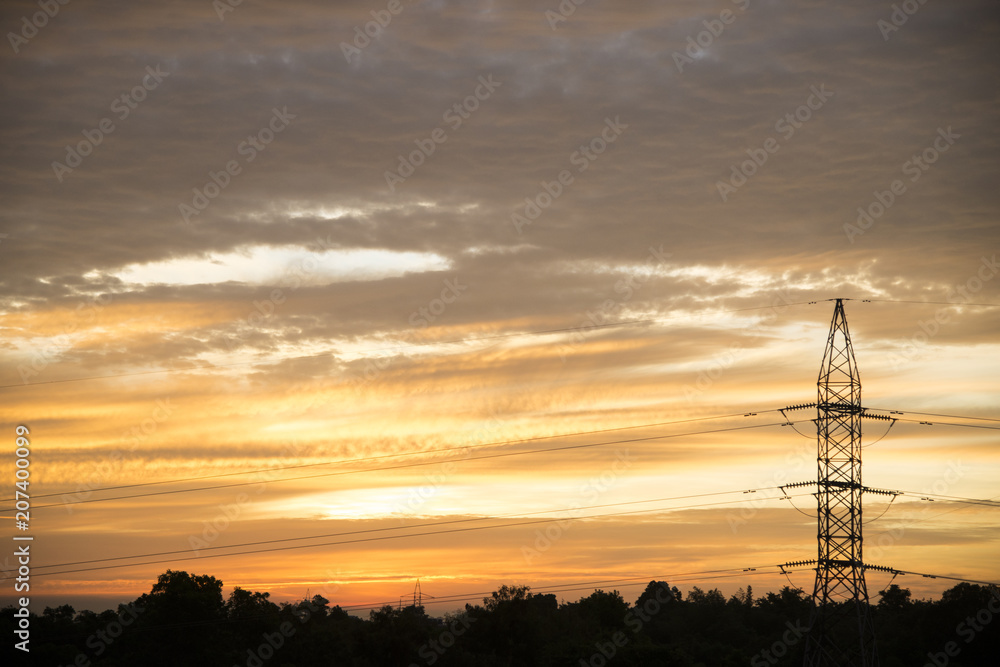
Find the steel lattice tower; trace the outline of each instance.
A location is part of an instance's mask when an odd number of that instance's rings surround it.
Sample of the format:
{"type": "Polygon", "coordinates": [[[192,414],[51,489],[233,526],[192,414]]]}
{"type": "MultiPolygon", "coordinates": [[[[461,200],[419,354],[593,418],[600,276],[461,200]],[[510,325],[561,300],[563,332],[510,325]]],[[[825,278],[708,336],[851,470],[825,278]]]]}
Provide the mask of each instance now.
{"type": "Polygon", "coordinates": [[[850,666],[875,667],[878,661],[863,562],[861,435],[861,384],[842,301],[837,299],[818,381],[817,418],[818,464],[817,492],[818,510],[818,553],[812,617],[805,653],[806,667],[850,666]]]}

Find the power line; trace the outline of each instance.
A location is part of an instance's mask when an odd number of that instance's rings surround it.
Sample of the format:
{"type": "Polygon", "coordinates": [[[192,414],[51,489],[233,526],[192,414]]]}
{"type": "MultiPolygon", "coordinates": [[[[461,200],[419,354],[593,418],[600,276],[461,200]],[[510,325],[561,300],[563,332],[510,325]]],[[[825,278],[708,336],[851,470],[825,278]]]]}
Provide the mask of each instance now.
{"type": "MultiPolygon", "coordinates": [[[[284,470],[353,463],[390,458],[395,458],[465,450],[489,448],[536,441],[643,428],[647,428],[703,421],[709,421],[774,412],[779,412],[775,409],[746,413],[737,413],[653,423],[542,436],[474,445],[468,445],[372,456],[275,467],[269,468],[201,476],[88,489],[89,493],[185,482],[234,476],[266,473],[284,470]]],[[[36,494],[33,499],[45,498],[65,495],[64,493],[36,494]]],[[[12,501],[16,498],[3,498],[0,502],[12,501]]]]}
{"type": "MultiPolygon", "coordinates": [[[[758,413],[732,413],[723,415],[561,434],[490,443],[480,445],[440,448],[415,452],[382,455],[342,460],[270,468],[198,477],[177,479],[100,488],[89,490],[95,492],[168,484],[249,474],[256,474],[275,471],[368,461],[464,450],[479,449],[574,436],[720,419],[749,415],[758,413]]],[[[795,423],[785,422],[692,432],[682,434],[662,435],[600,443],[587,444],[462,458],[456,461],[469,461],[568,450],[659,439],[664,439],[739,430],[769,427],[795,423]]],[[[138,498],[234,487],[263,483],[258,480],[238,483],[104,498],[78,500],[76,504],[138,498]]],[[[268,482],[282,482],[333,476],[434,465],[440,460],[396,465],[269,480],[268,482]]],[[[988,504],[981,499],[941,496],[946,499],[977,504],[988,504]]],[[[66,505],[60,504],[37,505],[34,509],[50,508],[66,505]]],[[[34,498],[52,497],[66,494],[53,493],[39,495],[34,498]]],[[[912,492],[906,494],[930,496],[935,494],[912,492]]],[[[776,409],[758,411],[762,413],[781,411],[776,409]]],[[[0,511],[13,511],[13,508],[4,508],[0,511]]],[[[3,502],[13,501],[13,498],[5,498],[3,502]]],[[[444,462],[455,462],[457,459],[448,459],[444,462]]],[[[915,420],[900,420],[911,422],[915,420]]]]}
{"type": "MultiPolygon", "coordinates": [[[[504,514],[435,522],[427,522],[413,525],[340,532],[289,538],[274,539],[220,546],[200,548],[196,551],[210,551],[333,537],[340,537],[364,534],[468,523],[508,518],[518,516],[532,516],[556,512],[575,511],[583,509],[596,509],[657,502],[663,502],[741,493],[747,493],[747,490],[737,489],[727,491],[605,504],[585,506],[569,509],[564,508],[548,510],[504,514]]],[[[36,571],[45,568],[51,568],[172,555],[189,552],[193,549],[186,549],[62,563],[36,566],[36,571]]],[[[606,516],[617,516],[640,513],[683,510],[709,506],[725,505],[741,502],[736,500],[719,503],[700,504],[621,513],[602,514],[583,517],[569,517],[569,519],[600,518],[606,516]]],[[[923,494],[944,498],[954,502],[968,502],[972,504],[985,504],[993,501],[932,494],[923,494]]],[[[764,500],[790,500],[795,497],[806,497],[813,494],[798,494],[800,495],[769,498],[764,500]]],[[[779,489],[775,486],[752,489],[753,492],[779,489]]],[[[515,525],[527,525],[539,522],[533,521],[522,524],[507,524],[493,527],[509,527],[515,525]]],[[[415,533],[396,537],[422,536],[435,533],[415,533]]],[[[541,522],[562,521],[568,518],[547,519],[541,522]]],[[[916,492],[900,491],[899,495],[908,494],[920,495],[916,492]]],[[[299,545],[298,548],[304,548],[323,545],[299,545]]],[[[990,504],[989,507],[1000,507],[998,504],[990,504]]],[[[474,530],[493,528],[488,526],[474,530]]],[[[241,554],[217,554],[223,556],[241,554]]],[[[141,565],[147,563],[136,563],[130,565],[141,565]]],[[[255,551],[239,553],[256,553],[255,551]]]]}
{"type": "Polygon", "coordinates": [[[933,422],[909,419],[896,419],[899,421],[930,426],[945,426],[962,427],[983,429],[992,430],[1000,430],[1000,426],[991,426],[975,424],[967,424],[944,422],[933,422]]]}
{"type": "MultiPolygon", "coordinates": [[[[670,575],[661,575],[663,583],[685,583],[693,581],[704,581],[745,576],[765,576],[772,573],[761,571],[755,571],[762,568],[736,568],[670,575]]],[[[627,579],[611,580],[604,580],[578,584],[568,584],[530,589],[530,593],[541,594],[594,589],[594,585],[605,585],[623,583],[632,586],[640,586],[651,581],[658,581],[647,576],[627,579]]],[[[474,594],[458,594],[451,596],[439,597],[435,599],[435,604],[451,602],[459,602],[478,599],[485,595],[491,595],[491,591],[474,594]]],[[[347,605],[336,605],[345,610],[354,610],[367,609],[396,604],[396,600],[387,602],[347,605]]]]}
{"type": "MultiPolygon", "coordinates": [[[[515,444],[583,435],[728,418],[757,413],[734,413],[725,415],[629,426],[544,436],[476,445],[441,448],[413,452],[383,455],[270,468],[213,475],[90,489],[88,493],[169,484],[295,469],[341,464],[348,464],[380,459],[405,457],[462,450],[482,449],[515,444]]],[[[631,442],[670,438],[790,424],[794,427],[794,422],[786,422],[711,430],[598,443],[463,458],[458,460],[464,461],[496,458],[627,443],[631,442]]],[[[258,480],[238,483],[104,498],[76,500],[75,504],[120,500],[236,487],[262,483],[258,480]]],[[[316,478],[432,465],[441,461],[430,461],[398,465],[269,480],[267,482],[282,482],[316,478]]],[[[967,426],[1000,430],[1000,427],[939,423],[937,425],[967,426]]],[[[53,504],[34,506],[39,509],[63,506],[67,503],[53,504]]],[[[40,494],[34,498],[47,498],[66,494],[64,493],[40,494]]],[[[976,502],[984,505],[982,500],[963,498],[957,502],[976,502]]],[[[776,409],[758,411],[763,413],[780,411],[776,409]]],[[[910,423],[918,423],[914,420],[898,419],[910,423]]],[[[5,498],[1,502],[11,502],[14,498],[5,498]]],[[[13,511],[13,508],[2,508],[0,511],[13,511]]],[[[912,495],[934,495],[908,492],[912,495]]],[[[918,422],[927,425],[936,425],[930,422],[918,422]]]]}
{"type": "MultiPolygon", "coordinates": [[[[892,573],[900,575],[915,575],[932,579],[942,579],[988,586],[1000,586],[1000,583],[981,580],[975,580],[947,575],[931,574],[907,570],[901,570],[894,568],[871,566],[866,566],[865,570],[879,571],[892,573]]],[[[786,563],[781,566],[787,568],[806,567],[809,563],[786,563]]]]}
{"type": "MultiPolygon", "coordinates": [[[[750,570],[766,569],[773,566],[767,566],[760,568],[732,568],[720,570],[664,575],[659,575],[660,578],[639,577],[555,585],[533,589],[529,587],[529,594],[543,594],[593,589],[596,586],[604,586],[622,584],[633,586],[647,584],[651,581],[661,581],[668,584],[672,583],[685,583],[689,581],[698,581],[741,576],[757,576],[771,574],[767,572],[750,570]],[[717,575],[705,577],[699,575],[717,575]]],[[[435,598],[435,604],[453,602],[460,602],[480,599],[484,596],[490,596],[494,591],[456,594],[435,598]]],[[[356,610],[376,608],[396,604],[397,600],[371,603],[362,603],[350,605],[336,605],[343,610],[356,610]]]]}
{"type": "Polygon", "coordinates": [[[896,423],[896,419],[890,420],[890,422],[888,427],[884,433],[878,438],[872,442],[861,446],[862,449],[875,445],[882,441],[886,437],[892,429],[896,423]]]}
{"type": "MultiPolygon", "coordinates": [[[[483,521],[525,516],[611,507],[657,502],[665,502],[748,492],[740,489],[731,491],[697,494],[673,497],[583,506],[569,509],[563,508],[530,512],[521,512],[433,522],[391,527],[340,532],[290,538],[274,539],[220,546],[199,548],[198,551],[208,551],[286,542],[373,533],[483,521]]],[[[177,550],[64,563],[36,566],[36,569],[56,567],[65,567],[77,565],[169,555],[189,552],[193,549],[177,550]]],[[[753,491],[773,490],[779,487],[762,487],[753,491]]],[[[657,508],[663,510],[684,509],[689,507],[680,508],[657,508]]],[[[782,500],[786,498],[768,498],[765,500],[782,500]]],[[[613,515],[597,515],[601,516],[615,516],[613,515]]],[[[797,497],[810,494],[801,494],[797,497]]],[[[552,520],[564,520],[561,518],[552,520]]]]}
{"type": "MultiPolygon", "coordinates": [[[[913,411],[903,411],[885,408],[865,407],[863,417],[890,420],[894,423],[897,421],[930,425],[956,426],[965,427],[993,429],[1000,430],[1000,427],[966,424],[959,424],[947,422],[931,422],[920,420],[915,420],[892,416],[908,414],[927,416],[936,416],[950,418],[995,422],[1000,423],[1000,419],[936,413],[929,413],[913,411]],[[889,415],[877,415],[868,413],[872,410],[889,413],[889,415]]],[[[785,416],[785,411],[812,407],[816,404],[811,403],[793,406],[776,410],[785,416]]]]}
{"type": "Polygon", "coordinates": [[[954,502],[968,504],[980,505],[995,508],[1000,508],[1000,503],[990,499],[981,499],[956,496],[950,496],[923,492],[907,491],[900,491],[899,493],[905,495],[925,497],[931,499],[942,499],[949,502],[954,502]]]}
{"type": "Polygon", "coordinates": [[[1000,304],[984,303],[960,303],[933,301],[894,300],[886,299],[843,299],[846,300],[851,300],[876,303],[896,303],[926,305],[943,305],[957,307],[967,306],[990,307],[1000,307],[1000,304]]]}
{"type": "MultiPolygon", "coordinates": [[[[578,521],[578,520],[675,511],[741,503],[742,499],[715,503],[704,503],[675,507],[570,517],[543,519],[486,526],[475,526],[397,535],[393,535],[301,545],[294,545],[220,554],[211,554],[204,556],[192,556],[135,563],[124,563],[51,572],[34,572],[33,577],[49,576],[118,568],[132,567],[176,562],[182,561],[245,555],[350,544],[467,532],[533,525],[558,521],[578,521]]],[[[58,567],[62,565],[36,566],[35,570],[47,567],[58,567]]],[[[283,540],[268,540],[261,543],[279,542],[283,540]]],[[[101,559],[105,561],[114,559],[101,559]]]]}
{"type": "MultiPolygon", "coordinates": [[[[565,446],[516,452],[504,452],[486,455],[447,459],[443,462],[465,462],[525,455],[582,449],[595,447],[709,434],[781,426],[780,422],[700,431],[678,434],[660,435],[604,442],[565,446]]],[[[121,500],[236,487],[262,483],[258,481],[249,481],[185,489],[179,489],[113,497],[79,500],[76,504],[121,500]]],[[[268,483],[274,483],[380,471],[402,469],[434,465],[442,462],[441,460],[415,462],[356,470],[340,471],[311,475],[284,478],[277,480],[269,480],[268,483]]],[[[60,507],[60,503],[34,506],[33,509],[60,507]]]]}
{"type": "Polygon", "coordinates": [[[913,414],[927,416],[933,416],[950,418],[976,420],[996,422],[1000,422],[1000,419],[948,414],[919,412],[910,410],[904,411],[894,410],[882,408],[866,408],[869,410],[876,410],[884,412],[889,412],[893,414],[913,414]]]}
{"type": "MultiPolygon", "coordinates": [[[[932,520],[951,513],[965,509],[965,507],[957,507],[926,517],[918,518],[902,525],[903,528],[907,528],[922,522],[932,520]]],[[[877,535],[884,535],[893,531],[887,530],[876,534],[877,535]]],[[[990,503],[1000,498],[1000,496],[995,496],[994,498],[988,499],[990,503]]]]}
{"type": "Polygon", "coordinates": [[[885,508],[881,514],[875,518],[867,521],[863,522],[865,526],[866,525],[876,522],[884,516],[891,508],[894,502],[898,496],[894,494],[885,508]]]}
{"type": "MultiPolygon", "coordinates": [[[[986,506],[992,508],[1000,508],[1000,503],[992,499],[986,499],[952,496],[922,492],[903,490],[898,490],[894,491],[880,491],[879,495],[891,495],[892,498],[889,503],[890,506],[898,496],[920,496],[920,500],[932,500],[939,499],[949,502],[986,506]]],[[[786,484],[784,486],[772,487],[781,489],[806,486],[812,484],[812,482],[802,482],[804,483],[786,484]]],[[[877,518],[870,520],[868,523],[878,520],[885,512],[877,518]]],[[[862,491],[876,491],[863,488],[862,491]]]]}

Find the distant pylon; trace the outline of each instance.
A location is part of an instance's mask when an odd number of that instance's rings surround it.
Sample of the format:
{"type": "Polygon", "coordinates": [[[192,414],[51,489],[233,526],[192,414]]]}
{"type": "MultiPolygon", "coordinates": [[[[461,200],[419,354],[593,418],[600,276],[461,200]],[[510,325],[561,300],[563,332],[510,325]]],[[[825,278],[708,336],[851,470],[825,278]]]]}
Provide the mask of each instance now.
{"type": "MultiPolygon", "coordinates": [[[[418,608],[423,606],[423,601],[425,598],[433,600],[434,596],[422,593],[421,589],[420,580],[416,580],[416,581],[412,595],[412,606],[418,608]]],[[[409,599],[409,593],[405,596],[400,596],[399,603],[399,610],[403,609],[403,599],[409,599]]]]}
{"type": "Polygon", "coordinates": [[[818,510],[818,555],[814,590],[812,618],[805,648],[805,666],[810,667],[875,667],[879,664],[865,578],[865,565],[863,560],[861,434],[861,384],[842,300],[837,299],[818,381],[817,420],[818,462],[817,492],[818,510]]]}

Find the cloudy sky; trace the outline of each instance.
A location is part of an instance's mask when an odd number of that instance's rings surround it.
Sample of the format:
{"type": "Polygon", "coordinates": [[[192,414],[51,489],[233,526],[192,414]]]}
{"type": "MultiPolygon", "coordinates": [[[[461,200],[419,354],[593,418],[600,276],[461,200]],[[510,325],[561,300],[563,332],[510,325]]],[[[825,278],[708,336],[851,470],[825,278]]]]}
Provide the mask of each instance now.
{"type": "MultiPolygon", "coordinates": [[[[997,171],[1000,17],[992,1],[928,2],[910,16],[883,2],[644,2],[414,1],[74,2],[49,17],[33,2],[3,2],[0,252],[0,419],[11,444],[18,423],[30,428],[34,600],[102,609],[145,592],[166,568],[184,569],[289,600],[322,589],[343,605],[398,599],[419,579],[424,592],[438,597],[476,593],[514,582],[541,589],[607,580],[633,600],[649,578],[732,591],[749,583],[761,591],[788,583],[773,565],[816,556],[810,489],[772,487],[815,478],[815,412],[774,410],[811,401],[835,298],[844,298],[868,405],[900,419],[884,439],[886,422],[865,421],[865,484],[908,492],[865,529],[868,561],[901,569],[983,580],[1000,579],[997,509],[941,497],[995,498],[1000,484],[996,429],[999,417],[1000,307],[1000,285],[997,171]]],[[[955,582],[907,576],[895,582],[933,596],[955,582]]],[[[866,518],[881,515],[886,498],[867,496],[866,518]]],[[[5,520],[13,527],[12,483],[4,482],[5,520]]],[[[803,568],[790,581],[811,592],[813,572],[803,568]]],[[[0,465],[5,480],[15,479],[12,453],[0,465]]],[[[888,583],[888,575],[869,574],[873,592],[888,583]]]]}

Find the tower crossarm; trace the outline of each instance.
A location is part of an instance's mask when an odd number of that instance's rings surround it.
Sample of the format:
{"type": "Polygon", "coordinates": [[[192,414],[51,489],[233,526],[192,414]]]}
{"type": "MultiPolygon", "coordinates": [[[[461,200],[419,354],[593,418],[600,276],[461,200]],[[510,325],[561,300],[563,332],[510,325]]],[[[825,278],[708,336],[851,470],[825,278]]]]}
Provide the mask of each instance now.
{"type": "Polygon", "coordinates": [[[862,486],[861,489],[864,493],[867,493],[876,495],[891,496],[895,497],[896,496],[903,495],[903,492],[899,491],[890,490],[884,489],[876,489],[870,487],[862,486]]]}
{"type": "Polygon", "coordinates": [[[884,415],[868,413],[866,408],[862,408],[862,411],[860,415],[863,418],[885,421],[896,421],[896,418],[892,417],[888,415],[884,415]]]}

